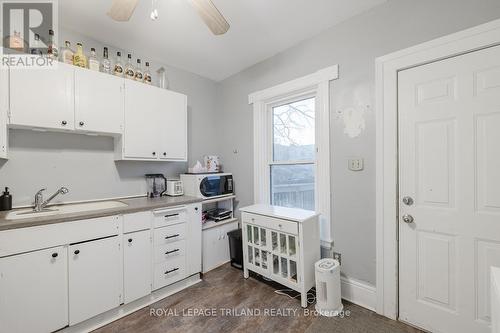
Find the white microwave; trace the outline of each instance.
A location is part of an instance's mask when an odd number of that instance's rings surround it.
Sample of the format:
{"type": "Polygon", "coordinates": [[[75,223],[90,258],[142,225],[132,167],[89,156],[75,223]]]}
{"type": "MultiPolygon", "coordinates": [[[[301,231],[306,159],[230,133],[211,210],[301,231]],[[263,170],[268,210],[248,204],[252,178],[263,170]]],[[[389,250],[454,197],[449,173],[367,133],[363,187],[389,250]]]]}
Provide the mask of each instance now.
{"type": "Polygon", "coordinates": [[[190,196],[206,199],[214,198],[233,194],[234,192],[233,176],[229,173],[219,173],[215,174],[184,174],[180,175],[184,188],[184,194],[190,196]]]}

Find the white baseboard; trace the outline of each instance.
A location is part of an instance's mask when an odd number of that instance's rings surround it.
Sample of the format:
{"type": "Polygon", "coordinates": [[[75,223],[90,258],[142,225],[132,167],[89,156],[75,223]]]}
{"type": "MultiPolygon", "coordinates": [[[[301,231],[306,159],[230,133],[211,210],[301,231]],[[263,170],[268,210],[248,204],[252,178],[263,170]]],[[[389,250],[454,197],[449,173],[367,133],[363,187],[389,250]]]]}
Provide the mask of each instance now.
{"type": "Polygon", "coordinates": [[[375,311],[376,305],[376,290],[374,286],[356,279],[342,276],[341,279],[341,290],[342,298],[353,303],[373,311],[375,311]]]}

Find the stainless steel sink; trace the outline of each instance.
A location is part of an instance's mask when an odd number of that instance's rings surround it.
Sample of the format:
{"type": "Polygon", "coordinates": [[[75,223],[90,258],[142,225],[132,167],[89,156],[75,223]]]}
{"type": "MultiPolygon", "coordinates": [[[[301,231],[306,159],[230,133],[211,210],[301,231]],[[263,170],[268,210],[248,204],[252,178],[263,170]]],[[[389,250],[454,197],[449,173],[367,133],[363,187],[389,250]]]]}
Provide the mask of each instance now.
{"type": "Polygon", "coordinates": [[[109,209],[115,208],[119,208],[129,206],[123,202],[117,201],[102,201],[100,202],[94,202],[75,204],[52,206],[48,208],[38,212],[34,212],[33,209],[27,209],[15,211],[8,213],[6,217],[7,220],[13,220],[33,218],[40,217],[53,216],[63,214],[86,212],[109,209]]]}

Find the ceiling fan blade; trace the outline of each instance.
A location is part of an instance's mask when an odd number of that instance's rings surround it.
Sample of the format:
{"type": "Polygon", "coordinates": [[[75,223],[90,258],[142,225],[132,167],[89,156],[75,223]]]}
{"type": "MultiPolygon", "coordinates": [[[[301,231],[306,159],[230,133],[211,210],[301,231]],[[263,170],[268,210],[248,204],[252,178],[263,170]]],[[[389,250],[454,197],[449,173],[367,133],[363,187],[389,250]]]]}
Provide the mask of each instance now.
{"type": "Polygon", "coordinates": [[[229,30],[230,26],[229,24],[220,12],[216,7],[211,0],[190,0],[194,8],[195,8],[202,19],[212,32],[216,35],[221,35],[225,33],[229,30]]]}
{"type": "Polygon", "coordinates": [[[114,20],[122,22],[124,21],[128,21],[131,17],[139,1],[140,0],[113,0],[111,8],[107,14],[110,17],[114,20]]]}

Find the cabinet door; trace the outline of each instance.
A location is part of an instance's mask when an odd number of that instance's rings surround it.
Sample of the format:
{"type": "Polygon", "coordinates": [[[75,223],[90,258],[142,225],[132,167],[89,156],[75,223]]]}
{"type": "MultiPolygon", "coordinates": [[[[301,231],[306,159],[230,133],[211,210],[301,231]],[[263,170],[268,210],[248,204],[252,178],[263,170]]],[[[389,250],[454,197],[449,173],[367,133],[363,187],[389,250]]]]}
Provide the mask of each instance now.
{"type": "Polygon", "coordinates": [[[165,91],[165,100],[166,102],[163,108],[159,110],[160,114],[158,116],[165,128],[160,133],[160,149],[160,159],[168,160],[187,161],[187,96],[175,92],[165,91]]]}
{"type": "Polygon", "coordinates": [[[145,230],[124,235],[124,303],[126,304],[147,295],[151,293],[152,287],[152,253],[151,230],[145,230]]]}
{"type": "Polygon", "coordinates": [[[67,247],[59,247],[8,257],[0,259],[0,331],[12,333],[51,332],[62,328],[68,325],[68,286],[67,263],[67,247]]]}
{"type": "Polygon", "coordinates": [[[7,118],[7,114],[9,107],[9,73],[7,68],[3,67],[0,70],[0,158],[7,158],[7,145],[8,139],[7,118]]]}
{"type": "Polygon", "coordinates": [[[100,133],[119,134],[123,132],[124,112],[124,79],[109,75],[92,71],[85,69],[75,68],[75,129],[83,131],[87,131],[100,133]]]}
{"type": "Polygon", "coordinates": [[[74,129],[74,67],[69,65],[59,63],[56,69],[36,69],[32,70],[20,69],[10,69],[10,124],[16,126],[41,128],[56,129],[74,129]]]}
{"type": "Polygon", "coordinates": [[[69,246],[69,320],[71,325],[81,322],[94,316],[107,311],[120,305],[121,287],[119,236],[77,244],[69,246]]]}
{"type": "Polygon", "coordinates": [[[158,88],[135,82],[129,80],[125,80],[125,124],[123,141],[124,157],[132,159],[149,159],[154,160],[158,159],[159,154],[159,140],[160,132],[165,130],[163,120],[157,118],[157,110],[162,108],[163,101],[162,96],[162,91],[158,88]]]}

